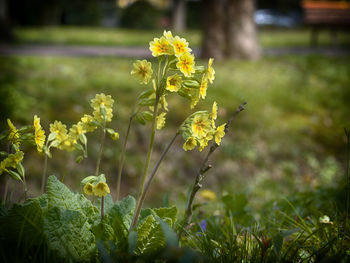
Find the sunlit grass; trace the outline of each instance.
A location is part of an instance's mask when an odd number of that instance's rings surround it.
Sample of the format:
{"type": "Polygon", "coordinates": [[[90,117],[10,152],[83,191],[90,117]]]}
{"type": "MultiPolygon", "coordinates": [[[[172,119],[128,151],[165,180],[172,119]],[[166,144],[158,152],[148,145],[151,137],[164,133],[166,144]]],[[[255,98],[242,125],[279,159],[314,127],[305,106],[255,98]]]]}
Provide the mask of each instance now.
{"type": "MultiPolygon", "coordinates": [[[[162,34],[162,30],[130,30],[130,29],[90,27],[77,27],[68,26],[64,27],[29,27],[15,28],[15,34],[18,43],[44,44],[71,45],[92,45],[115,46],[148,46],[149,41],[156,35],[162,34]]],[[[303,29],[259,29],[259,40],[262,46],[266,48],[273,47],[294,47],[309,46],[311,28],[303,29]]],[[[186,38],[192,46],[200,46],[202,37],[201,31],[197,30],[190,30],[180,34],[186,38]]],[[[319,34],[319,46],[328,46],[332,45],[332,39],[328,29],[322,29],[319,34]]],[[[340,46],[350,46],[350,32],[338,31],[338,42],[340,46]]]]}

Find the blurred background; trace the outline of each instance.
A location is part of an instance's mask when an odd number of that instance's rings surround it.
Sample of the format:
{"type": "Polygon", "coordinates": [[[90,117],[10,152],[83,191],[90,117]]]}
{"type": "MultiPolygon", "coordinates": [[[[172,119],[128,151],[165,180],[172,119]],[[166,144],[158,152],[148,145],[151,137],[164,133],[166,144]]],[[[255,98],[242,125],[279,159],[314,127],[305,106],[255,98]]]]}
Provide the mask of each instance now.
{"type": "MultiPolygon", "coordinates": [[[[248,103],[246,109],[233,122],[230,132],[210,161],[213,167],[206,175],[202,188],[214,191],[219,198],[223,192],[246,194],[252,206],[304,191],[339,185],[345,177],[346,143],[344,128],[350,128],[350,1],[247,0],[151,0],[147,1],[125,0],[0,0],[0,129],[7,129],[6,119],[10,118],[17,127],[31,124],[35,114],[40,117],[42,126],[48,132],[50,123],[58,119],[69,126],[77,122],[83,114],[91,114],[89,101],[97,93],[111,94],[115,100],[113,126],[120,134],[120,141],[107,140],[100,170],[106,174],[112,193],[115,193],[117,171],[121,148],[135,97],[146,88],[130,76],[134,59],[152,58],[147,44],[155,37],[160,37],[165,29],[187,39],[195,53],[197,65],[206,65],[208,57],[214,57],[215,83],[209,86],[206,100],[199,103],[195,110],[207,109],[217,100],[219,108],[218,123],[226,122],[231,113],[244,101],[248,103]]],[[[146,202],[160,207],[164,195],[168,194],[172,203],[183,203],[206,152],[183,152],[182,147],[183,141],[178,139],[161,166],[146,202]]],[[[75,163],[76,154],[54,150],[48,165],[48,173],[64,179],[71,189],[81,192],[80,180],[94,173],[99,143],[99,133],[88,134],[89,157],[79,164],[75,163]]],[[[146,155],[150,127],[134,123],[131,130],[122,180],[122,195],[136,194],[146,155]]],[[[157,133],[151,167],[156,162],[164,146],[171,138],[175,130],[191,112],[188,102],[178,96],[169,96],[169,110],[166,127],[157,133]]],[[[25,153],[24,161],[30,196],[39,195],[44,159],[32,145],[23,145],[25,153]]],[[[22,189],[21,184],[11,180],[13,201],[19,201],[22,189]]],[[[0,178],[2,192],[5,177],[0,178]]]]}

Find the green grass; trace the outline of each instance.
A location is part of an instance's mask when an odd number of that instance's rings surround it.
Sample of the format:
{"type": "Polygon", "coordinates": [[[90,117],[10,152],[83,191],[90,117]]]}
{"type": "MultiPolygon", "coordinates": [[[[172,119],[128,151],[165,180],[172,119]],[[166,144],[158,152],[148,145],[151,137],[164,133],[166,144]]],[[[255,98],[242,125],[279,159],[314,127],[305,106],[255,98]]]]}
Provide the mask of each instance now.
{"type": "MultiPolygon", "coordinates": [[[[286,57],[265,58],[257,62],[235,61],[215,63],[216,80],[208,89],[207,100],[200,103],[196,109],[209,109],[214,100],[219,103],[219,123],[225,122],[232,111],[244,101],[248,102],[246,110],[234,121],[230,135],[225,139],[221,150],[216,153],[213,160],[214,167],[204,182],[204,187],[215,191],[241,189],[249,194],[252,203],[260,207],[262,200],[272,200],[277,197],[299,191],[311,189],[321,185],[334,183],[342,176],[343,166],[341,161],[345,155],[345,140],[342,127],[349,127],[349,101],[350,65],[347,58],[329,58],[320,56],[286,57]]],[[[29,57],[0,57],[0,93],[6,96],[1,111],[2,127],[10,116],[18,126],[31,123],[34,113],[41,117],[43,127],[47,130],[50,123],[57,119],[69,124],[77,122],[82,114],[90,112],[89,101],[96,93],[104,92],[113,96],[116,102],[116,118],[112,125],[123,137],[126,129],[127,120],[134,98],[146,87],[140,85],[129,74],[133,62],[127,59],[109,58],[29,57]]],[[[185,153],[180,149],[183,142],[179,139],[161,168],[154,184],[164,189],[173,184],[183,186],[193,181],[202,153],[185,153]]],[[[144,160],[145,148],[141,145],[147,145],[149,128],[134,124],[132,132],[126,162],[123,193],[134,192],[144,160]]],[[[58,152],[53,153],[58,157],[58,161],[49,164],[49,174],[54,173],[60,176],[66,175],[65,180],[72,181],[74,189],[79,190],[78,179],[93,172],[98,143],[95,137],[91,137],[88,142],[92,153],[82,166],[74,163],[74,156],[58,152]]],[[[156,140],[155,157],[160,154],[161,148],[170,138],[175,129],[191,111],[188,102],[176,96],[169,96],[168,127],[158,133],[156,140]]],[[[120,152],[121,142],[108,141],[103,161],[104,165],[103,170],[111,182],[112,188],[115,181],[116,162],[120,152]]],[[[35,154],[26,156],[28,168],[28,180],[34,184],[40,176],[43,160],[35,154]]],[[[182,186],[170,194],[177,199],[186,196],[186,191],[182,186]]],[[[160,197],[164,191],[151,192],[152,197],[160,197]]],[[[206,64],[204,60],[196,64],[206,64]]]]}
{"type": "MultiPolygon", "coordinates": [[[[116,46],[148,46],[149,41],[157,35],[161,34],[162,30],[156,30],[152,31],[119,29],[92,27],[24,27],[22,28],[15,28],[15,35],[18,43],[42,44],[77,45],[93,45],[116,46]]],[[[282,29],[259,29],[259,39],[262,46],[266,48],[275,47],[295,47],[308,46],[310,38],[310,29],[294,29],[290,30],[282,29]]],[[[202,36],[200,31],[196,30],[191,30],[180,34],[184,37],[191,43],[191,46],[200,46],[202,36]]],[[[320,31],[319,38],[319,46],[329,46],[332,44],[328,30],[325,29],[320,31]]],[[[338,32],[338,41],[340,46],[350,46],[350,34],[347,32],[338,32]]]]}

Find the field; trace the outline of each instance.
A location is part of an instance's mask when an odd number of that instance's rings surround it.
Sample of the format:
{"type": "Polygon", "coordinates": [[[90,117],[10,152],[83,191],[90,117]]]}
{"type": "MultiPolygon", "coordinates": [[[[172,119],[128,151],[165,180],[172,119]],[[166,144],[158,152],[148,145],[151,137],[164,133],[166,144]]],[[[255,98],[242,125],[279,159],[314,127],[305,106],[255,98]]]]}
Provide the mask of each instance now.
{"type": "MultiPolygon", "coordinates": [[[[264,57],[258,61],[232,61],[214,62],[213,66],[216,72],[214,84],[208,86],[206,100],[200,102],[194,110],[210,109],[215,100],[218,104],[218,123],[224,123],[240,104],[246,101],[248,105],[233,122],[229,133],[211,159],[212,168],[207,172],[202,188],[216,193],[208,198],[203,190],[199,192],[194,222],[206,221],[208,232],[183,240],[183,244],[202,252],[207,251],[206,257],[218,262],[230,262],[229,255],[258,263],[260,250],[267,251],[271,246],[264,243],[265,237],[272,238],[272,248],[269,255],[269,260],[316,260],[325,255],[349,255],[349,241],[347,215],[349,200],[347,184],[347,139],[343,128],[350,129],[350,68],[349,57],[327,57],[321,54],[310,56],[292,56],[264,57]],[[229,248],[225,236],[230,230],[236,238],[229,248]],[[330,216],[332,224],[318,221],[324,215],[330,216]],[[220,247],[221,257],[211,258],[220,247]]],[[[77,122],[82,114],[90,112],[90,100],[98,93],[110,94],[114,99],[114,118],[111,127],[120,133],[120,141],[106,140],[101,166],[114,197],[115,193],[118,163],[129,116],[136,97],[146,88],[130,76],[133,60],[111,57],[96,58],[86,57],[68,57],[2,56],[0,60],[1,129],[7,129],[6,119],[10,118],[18,127],[31,124],[36,113],[41,119],[41,124],[48,133],[49,124],[59,120],[69,125],[77,122]]],[[[177,206],[180,215],[184,212],[187,195],[206,152],[186,152],[182,150],[183,138],[178,138],[161,165],[146,200],[146,207],[160,207],[169,203],[177,206]]],[[[15,30],[19,43],[38,43],[84,45],[145,46],[158,32],[117,31],[84,29],[78,35],[76,29],[47,28],[43,30],[26,28],[15,30]]],[[[48,175],[56,175],[73,191],[83,193],[80,182],[84,177],[94,174],[99,146],[99,133],[88,135],[88,157],[79,164],[75,162],[76,154],[52,150],[53,159],[48,161],[48,175]]],[[[150,125],[143,126],[134,122],[131,128],[122,181],[121,196],[136,195],[147,149],[150,125]]],[[[164,130],[157,131],[151,166],[153,166],[175,131],[188,115],[193,112],[186,100],[177,96],[168,96],[169,111],[164,130]]],[[[24,163],[30,198],[39,195],[44,156],[36,154],[34,146],[24,145],[26,152],[24,163]]],[[[261,32],[260,39],[263,47],[305,46],[308,42],[308,31],[301,30],[285,32],[261,32]]],[[[11,180],[12,202],[23,201],[21,184],[11,180]]],[[[201,38],[199,33],[195,31],[183,34],[193,46],[198,46],[201,38]]],[[[343,34],[340,38],[341,45],[349,44],[349,35],[343,34]]],[[[321,45],[328,45],[328,38],[325,34],[321,36],[321,45]]],[[[207,61],[197,60],[197,64],[206,65],[207,61]]]]}
{"type": "MultiPolygon", "coordinates": [[[[158,30],[152,31],[147,31],[123,29],[94,28],[60,27],[25,27],[23,28],[16,28],[14,33],[18,43],[44,44],[77,45],[92,45],[115,46],[148,46],[149,41],[163,32],[158,30]]],[[[266,48],[279,47],[304,47],[309,45],[310,35],[310,29],[305,28],[303,29],[277,30],[263,28],[259,30],[259,40],[262,46],[266,48]]],[[[182,32],[181,36],[186,38],[191,44],[191,46],[200,46],[201,40],[201,33],[197,30],[182,32]]],[[[327,46],[332,45],[328,30],[325,29],[320,31],[319,38],[319,46],[327,46]]],[[[340,46],[349,46],[350,42],[350,35],[347,31],[343,32],[341,30],[338,34],[338,41],[340,46]]]]}

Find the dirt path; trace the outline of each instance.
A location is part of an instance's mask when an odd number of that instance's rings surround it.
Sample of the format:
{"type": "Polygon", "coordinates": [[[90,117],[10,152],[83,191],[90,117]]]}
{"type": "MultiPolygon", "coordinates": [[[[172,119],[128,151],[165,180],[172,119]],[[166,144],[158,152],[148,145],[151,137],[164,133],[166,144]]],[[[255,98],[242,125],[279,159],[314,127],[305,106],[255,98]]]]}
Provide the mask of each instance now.
{"type": "MultiPolygon", "coordinates": [[[[16,45],[0,44],[0,55],[10,56],[13,55],[24,55],[47,56],[115,56],[120,57],[143,58],[151,57],[150,51],[146,48],[142,47],[116,47],[94,46],[79,46],[57,45],[16,45]]],[[[350,48],[316,47],[295,47],[289,48],[267,48],[263,50],[264,55],[270,56],[291,55],[313,55],[320,54],[328,56],[346,56],[350,55],[350,48]]],[[[196,55],[200,54],[198,48],[193,50],[196,55]]]]}

